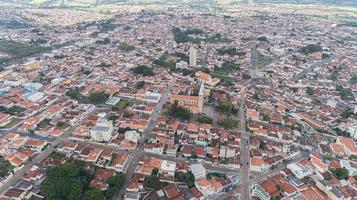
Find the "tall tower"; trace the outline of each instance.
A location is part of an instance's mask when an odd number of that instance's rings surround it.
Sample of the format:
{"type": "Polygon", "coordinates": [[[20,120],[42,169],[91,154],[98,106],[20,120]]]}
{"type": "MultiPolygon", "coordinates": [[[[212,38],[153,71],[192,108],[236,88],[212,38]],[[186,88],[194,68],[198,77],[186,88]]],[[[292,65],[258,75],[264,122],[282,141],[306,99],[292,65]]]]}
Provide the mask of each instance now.
{"type": "Polygon", "coordinates": [[[189,66],[192,67],[197,67],[197,49],[196,49],[192,46],[190,47],[189,58],[189,66]]]}

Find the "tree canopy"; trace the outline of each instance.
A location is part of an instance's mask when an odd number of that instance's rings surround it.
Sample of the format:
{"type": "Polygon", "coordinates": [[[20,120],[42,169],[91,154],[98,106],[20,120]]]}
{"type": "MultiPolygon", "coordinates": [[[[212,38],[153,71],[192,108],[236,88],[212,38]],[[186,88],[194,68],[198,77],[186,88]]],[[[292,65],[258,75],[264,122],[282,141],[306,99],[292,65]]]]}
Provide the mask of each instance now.
{"type": "Polygon", "coordinates": [[[340,180],[348,178],[349,173],[347,169],[345,168],[339,168],[337,169],[332,171],[332,172],[336,178],[340,180]]]}
{"type": "Polygon", "coordinates": [[[191,119],[191,115],[190,111],[183,107],[179,106],[177,102],[174,103],[174,104],[169,107],[168,113],[170,116],[184,120],[188,120],[191,119]]]}
{"type": "Polygon", "coordinates": [[[109,96],[108,94],[107,94],[103,91],[99,92],[93,92],[88,95],[86,99],[87,99],[89,103],[94,104],[103,104],[108,100],[109,96]]]}
{"type": "Polygon", "coordinates": [[[149,67],[145,65],[140,65],[136,67],[129,70],[132,71],[134,74],[146,76],[151,76],[155,75],[152,69],[152,68],[149,67]]]}
{"type": "Polygon", "coordinates": [[[82,194],[85,185],[89,183],[89,179],[83,169],[83,163],[76,161],[74,162],[68,163],[49,169],[46,180],[42,184],[42,188],[46,199],[54,199],[73,200],[77,200],[82,194]]]}

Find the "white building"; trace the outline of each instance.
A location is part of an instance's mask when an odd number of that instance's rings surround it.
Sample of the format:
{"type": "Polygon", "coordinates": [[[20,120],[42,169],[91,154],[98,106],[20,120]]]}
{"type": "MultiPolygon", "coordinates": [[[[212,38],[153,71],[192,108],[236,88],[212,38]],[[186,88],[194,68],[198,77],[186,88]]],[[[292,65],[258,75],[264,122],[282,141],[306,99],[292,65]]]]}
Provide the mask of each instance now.
{"type": "Polygon", "coordinates": [[[181,62],[176,63],[175,68],[178,69],[191,69],[188,67],[188,63],[184,61],[179,61],[181,62]]]}
{"type": "Polygon", "coordinates": [[[140,133],[139,133],[135,130],[129,130],[131,131],[126,131],[125,134],[125,140],[131,141],[135,143],[137,143],[139,141],[140,137],[140,133]]]}
{"type": "Polygon", "coordinates": [[[96,123],[96,126],[93,126],[90,131],[90,135],[93,140],[98,141],[108,141],[111,139],[113,130],[113,126],[112,122],[107,120],[103,118],[99,118],[96,123]]]}
{"type": "Polygon", "coordinates": [[[157,103],[159,102],[161,98],[161,94],[159,93],[148,91],[146,91],[145,94],[143,101],[144,99],[144,101],[157,103]]]}
{"type": "Polygon", "coordinates": [[[169,181],[174,181],[174,179],[176,168],[176,162],[172,161],[164,160],[161,163],[159,173],[160,180],[169,181]]]}
{"type": "Polygon", "coordinates": [[[222,158],[231,158],[235,157],[236,151],[235,149],[225,146],[221,146],[219,156],[222,158]]]}
{"type": "Polygon", "coordinates": [[[197,67],[197,49],[196,49],[192,46],[190,47],[189,58],[189,66],[192,67],[197,67]]]}
{"type": "Polygon", "coordinates": [[[190,171],[191,171],[195,178],[195,180],[202,179],[200,178],[205,178],[206,176],[206,170],[202,164],[192,164],[190,167],[190,171]]]}
{"type": "Polygon", "coordinates": [[[312,172],[311,169],[307,167],[300,164],[292,163],[288,165],[287,164],[287,168],[291,170],[294,175],[299,179],[301,179],[312,174],[313,174],[313,170],[312,172]]]}

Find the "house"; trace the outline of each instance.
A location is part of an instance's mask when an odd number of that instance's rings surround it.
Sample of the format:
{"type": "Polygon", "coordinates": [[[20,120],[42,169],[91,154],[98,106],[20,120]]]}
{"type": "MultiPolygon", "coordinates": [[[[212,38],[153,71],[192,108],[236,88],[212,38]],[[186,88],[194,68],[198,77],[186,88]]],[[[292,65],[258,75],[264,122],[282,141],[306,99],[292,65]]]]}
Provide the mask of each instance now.
{"type": "Polygon", "coordinates": [[[31,149],[32,150],[39,152],[43,150],[48,143],[46,143],[48,142],[44,140],[32,139],[28,139],[25,144],[25,146],[31,149]]]}
{"type": "Polygon", "coordinates": [[[269,166],[265,161],[260,158],[256,157],[254,157],[250,159],[250,163],[251,169],[252,171],[256,171],[261,172],[269,168],[269,166]]]}
{"type": "Polygon", "coordinates": [[[20,200],[25,199],[25,198],[27,191],[23,189],[15,188],[14,187],[9,189],[5,192],[4,196],[10,198],[12,200],[20,200]]]}
{"type": "Polygon", "coordinates": [[[327,171],[328,169],[328,165],[323,162],[322,162],[320,158],[313,154],[311,154],[311,158],[310,161],[311,163],[315,168],[318,172],[323,173],[327,171]]]}
{"type": "Polygon", "coordinates": [[[217,85],[220,81],[220,79],[218,78],[212,78],[210,74],[200,71],[197,71],[195,74],[195,75],[198,79],[198,80],[203,82],[205,84],[209,86],[213,86],[212,87],[217,85]]]}
{"type": "Polygon", "coordinates": [[[90,183],[90,187],[93,188],[99,189],[103,191],[107,189],[108,189],[109,185],[108,186],[107,180],[115,175],[115,171],[111,170],[103,169],[98,169],[95,174],[94,178],[92,179],[90,183]]]}
{"type": "Polygon", "coordinates": [[[176,162],[165,160],[164,159],[161,163],[159,171],[159,176],[160,180],[165,181],[171,182],[175,180],[174,179],[176,168],[176,162]]]}
{"type": "Polygon", "coordinates": [[[115,168],[115,170],[119,172],[123,172],[128,160],[128,153],[124,152],[122,153],[120,153],[116,154],[116,155],[112,161],[110,165],[110,166],[115,168]]]}
{"type": "Polygon", "coordinates": [[[353,155],[357,156],[357,147],[356,143],[352,140],[354,139],[339,136],[336,140],[336,144],[340,145],[346,153],[349,156],[353,155]]]}
{"type": "Polygon", "coordinates": [[[197,180],[196,179],[195,184],[196,188],[205,196],[211,195],[215,193],[215,189],[214,188],[209,181],[205,178],[202,178],[197,180]]]}

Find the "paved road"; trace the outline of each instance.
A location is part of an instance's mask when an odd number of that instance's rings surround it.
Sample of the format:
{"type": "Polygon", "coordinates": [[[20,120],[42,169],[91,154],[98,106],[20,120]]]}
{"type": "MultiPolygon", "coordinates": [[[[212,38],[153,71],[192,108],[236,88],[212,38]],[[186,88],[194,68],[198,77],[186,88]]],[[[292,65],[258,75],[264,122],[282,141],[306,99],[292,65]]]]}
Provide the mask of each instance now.
{"type": "Polygon", "coordinates": [[[242,184],[240,190],[241,199],[244,200],[249,200],[250,198],[250,188],[249,171],[250,173],[249,167],[250,155],[249,151],[250,145],[249,138],[249,134],[246,130],[246,122],[245,113],[244,100],[241,100],[240,103],[239,116],[241,139],[240,155],[241,167],[241,182],[242,184]]]}
{"type": "Polygon", "coordinates": [[[300,151],[300,153],[296,156],[291,159],[291,161],[284,163],[280,163],[276,168],[272,169],[270,168],[258,176],[256,176],[252,179],[252,183],[258,184],[264,181],[265,180],[269,177],[271,177],[275,175],[285,168],[286,168],[288,164],[293,163],[299,162],[301,160],[309,157],[309,152],[307,151],[300,151]]]}
{"type": "Polygon", "coordinates": [[[130,178],[132,177],[138,164],[140,158],[144,153],[143,148],[144,150],[144,141],[152,136],[152,131],[155,127],[155,124],[162,111],[163,106],[167,101],[169,97],[171,88],[175,83],[177,78],[173,78],[173,79],[165,90],[159,102],[156,106],[155,109],[150,118],[150,120],[140,140],[139,139],[139,144],[136,151],[132,157],[132,158],[129,164],[128,164],[124,183],[123,184],[119,190],[114,196],[113,199],[120,200],[125,193],[129,183],[130,178]]]}

